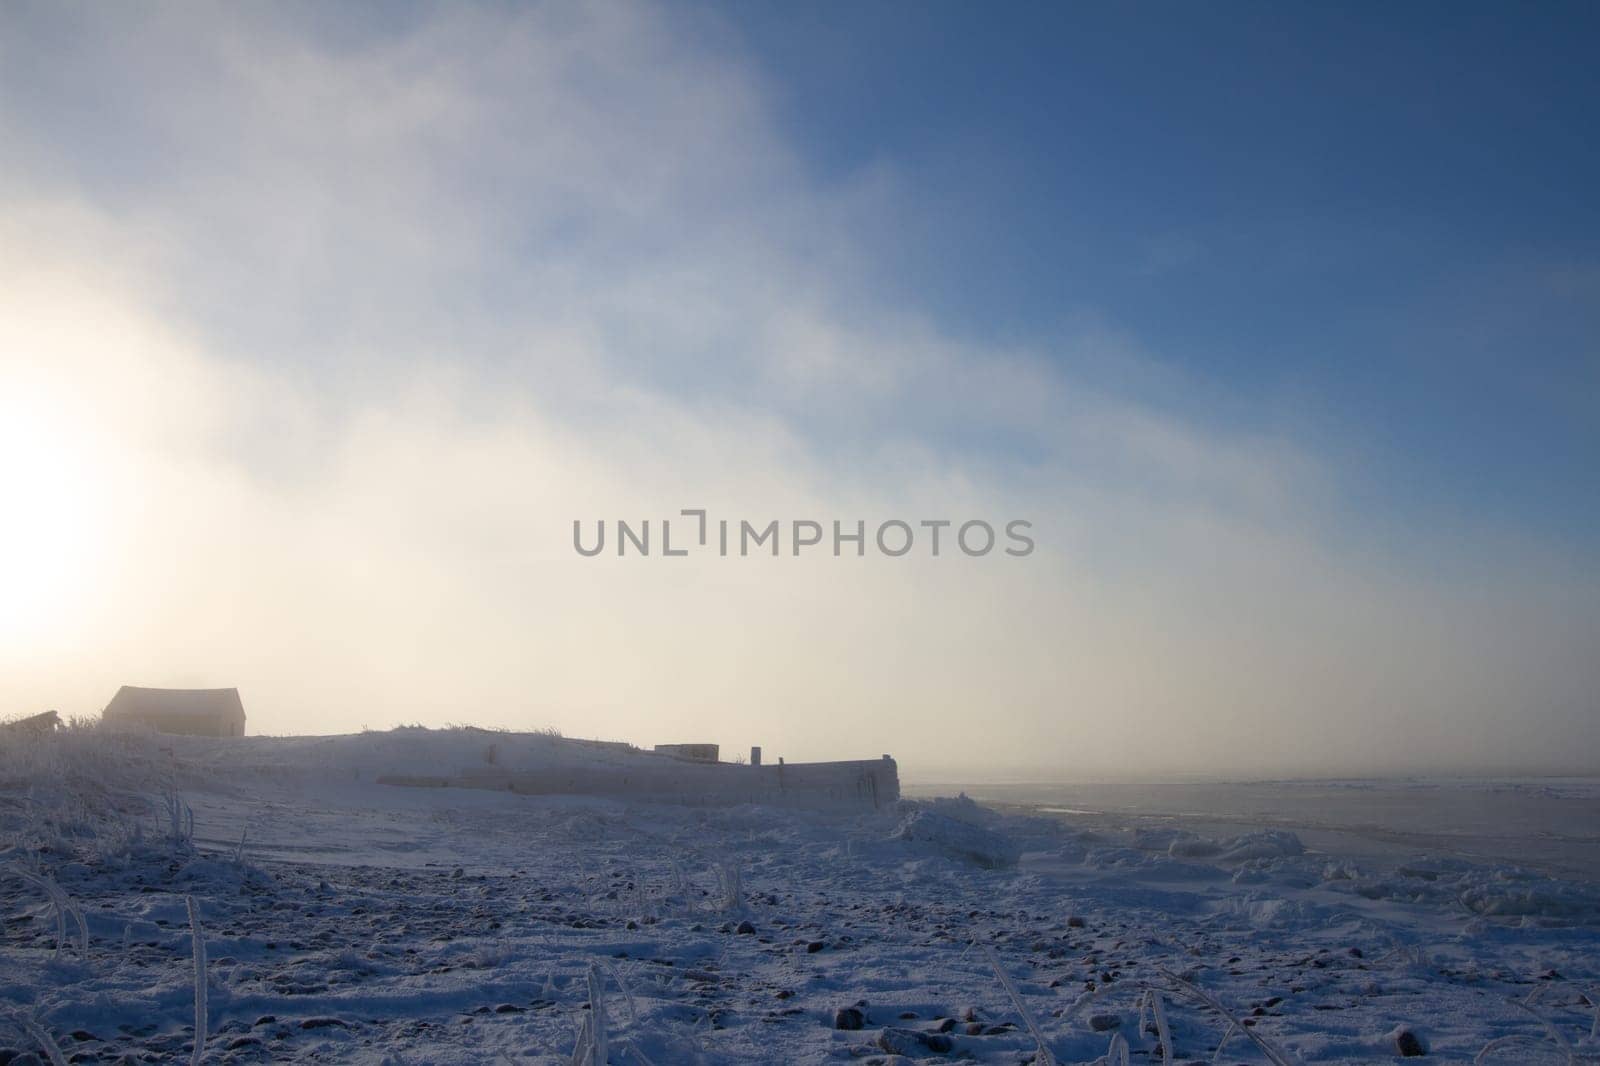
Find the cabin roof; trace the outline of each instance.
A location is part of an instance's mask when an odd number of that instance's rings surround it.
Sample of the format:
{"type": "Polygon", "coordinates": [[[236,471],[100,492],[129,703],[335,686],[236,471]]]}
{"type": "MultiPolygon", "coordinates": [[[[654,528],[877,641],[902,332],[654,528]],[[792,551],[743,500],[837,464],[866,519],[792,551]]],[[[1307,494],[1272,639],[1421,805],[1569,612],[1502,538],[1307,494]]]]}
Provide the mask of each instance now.
{"type": "Polygon", "coordinates": [[[105,709],[105,714],[110,716],[152,714],[192,717],[243,716],[242,702],[236,688],[202,689],[168,689],[122,686],[105,709]]]}

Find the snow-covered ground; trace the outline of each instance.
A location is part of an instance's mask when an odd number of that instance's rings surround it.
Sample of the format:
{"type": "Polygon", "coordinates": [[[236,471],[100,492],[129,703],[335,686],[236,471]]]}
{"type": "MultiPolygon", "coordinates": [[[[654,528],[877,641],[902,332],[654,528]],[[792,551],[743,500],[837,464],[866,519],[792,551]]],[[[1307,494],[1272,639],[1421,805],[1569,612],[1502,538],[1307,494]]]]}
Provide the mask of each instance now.
{"type": "MultiPolygon", "coordinates": [[[[854,812],[699,806],[377,785],[377,773],[449,766],[481,748],[484,735],[465,731],[377,733],[335,740],[177,740],[75,729],[0,750],[0,918],[0,1054],[45,1053],[46,1036],[66,1061],[187,1061],[193,1049],[197,986],[188,900],[195,901],[205,954],[205,1061],[476,1063],[577,1061],[751,1063],[916,1059],[1016,1063],[1054,1061],[1178,1061],[1393,1061],[1400,1029],[1432,1060],[1491,1062],[1600,1061],[1600,885],[1573,862],[1561,878],[1402,837],[1377,848],[1324,848],[1264,811],[1117,811],[1088,791],[1053,814],[937,798],[854,812]]],[[[502,740],[571,764],[612,756],[550,737],[502,740]]]]}

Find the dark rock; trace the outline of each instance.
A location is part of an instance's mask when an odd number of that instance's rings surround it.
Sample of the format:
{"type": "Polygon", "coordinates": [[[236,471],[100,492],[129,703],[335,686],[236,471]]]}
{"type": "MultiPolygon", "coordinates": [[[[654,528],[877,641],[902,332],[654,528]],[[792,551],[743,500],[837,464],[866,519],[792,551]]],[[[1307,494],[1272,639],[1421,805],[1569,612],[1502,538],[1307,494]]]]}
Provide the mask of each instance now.
{"type": "Polygon", "coordinates": [[[834,1029],[852,1031],[860,1030],[864,1027],[866,1020],[864,1012],[854,1006],[837,1009],[834,1020],[834,1029]]]}
{"type": "Polygon", "coordinates": [[[755,928],[750,921],[746,920],[740,922],[734,931],[738,934],[743,935],[751,935],[755,933],[755,928]]]}
{"type": "Polygon", "coordinates": [[[1402,1026],[1395,1029],[1391,1035],[1392,1042],[1396,1053],[1402,1057],[1421,1057],[1427,1054],[1426,1046],[1416,1034],[1408,1028],[1402,1026]]]}
{"type": "Polygon", "coordinates": [[[808,953],[816,953],[821,951],[825,947],[824,942],[820,941],[813,941],[808,943],[806,949],[808,953]]]}
{"type": "Polygon", "coordinates": [[[1089,1019],[1089,1025],[1092,1031],[1099,1032],[1106,1032],[1120,1027],[1122,1020],[1120,1015],[1107,1013],[1093,1014],[1089,1019]]]}
{"type": "Polygon", "coordinates": [[[1084,928],[1086,923],[1082,916],[1068,916],[1067,923],[1068,928],[1084,928]]]}
{"type": "Polygon", "coordinates": [[[300,1024],[301,1030],[310,1030],[322,1028],[335,1027],[349,1029],[349,1024],[339,1018],[323,1017],[305,1019],[300,1024]]]}
{"type": "Polygon", "coordinates": [[[949,1033],[954,1029],[957,1024],[955,1018],[943,1018],[934,1029],[940,1033],[949,1033]]]}

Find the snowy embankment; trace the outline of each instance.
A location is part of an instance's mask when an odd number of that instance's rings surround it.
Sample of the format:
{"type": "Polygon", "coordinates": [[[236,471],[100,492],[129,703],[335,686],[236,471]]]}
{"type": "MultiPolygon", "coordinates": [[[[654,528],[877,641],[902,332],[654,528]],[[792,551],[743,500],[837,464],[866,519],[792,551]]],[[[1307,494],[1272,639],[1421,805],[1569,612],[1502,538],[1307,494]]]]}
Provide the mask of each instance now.
{"type": "MultiPolygon", "coordinates": [[[[611,799],[378,786],[373,778],[409,758],[419,773],[453,763],[482,733],[414,731],[282,742],[273,758],[244,760],[230,742],[123,737],[80,728],[0,752],[1,883],[0,1048],[43,1054],[46,1039],[76,1061],[186,1061],[200,1021],[205,1062],[746,1062],[961,1060],[997,1063],[1127,1061],[1391,1061],[1404,1050],[1447,1061],[1521,1062],[1595,1061],[1600,895],[1595,886],[1422,857],[1372,869],[1306,852],[1292,833],[1246,833],[1227,839],[1000,814],[959,799],[860,811],[664,805],[611,799]],[[194,952],[189,901],[194,901],[204,952],[194,952]]],[[[516,739],[558,761],[576,749],[547,738],[516,739]]]]}

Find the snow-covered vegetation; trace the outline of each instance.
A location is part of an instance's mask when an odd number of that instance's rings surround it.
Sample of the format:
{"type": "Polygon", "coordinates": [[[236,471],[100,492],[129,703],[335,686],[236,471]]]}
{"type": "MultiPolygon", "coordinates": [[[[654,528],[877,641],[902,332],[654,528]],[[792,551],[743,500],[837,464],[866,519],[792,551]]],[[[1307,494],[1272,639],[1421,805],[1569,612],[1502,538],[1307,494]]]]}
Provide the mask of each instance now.
{"type": "Polygon", "coordinates": [[[1320,853],[1287,830],[1243,827],[1231,836],[985,807],[964,798],[900,802],[881,810],[800,810],[378,785],[381,774],[447,768],[493,744],[571,767],[615,753],[551,736],[412,729],[339,738],[195,739],[112,733],[81,723],[0,749],[0,1050],[50,1061],[675,1063],[957,1060],[999,1063],[1387,1061],[1405,1055],[1490,1063],[1593,1061],[1600,1056],[1600,890],[1593,882],[1421,853],[1383,860],[1320,853]]]}

